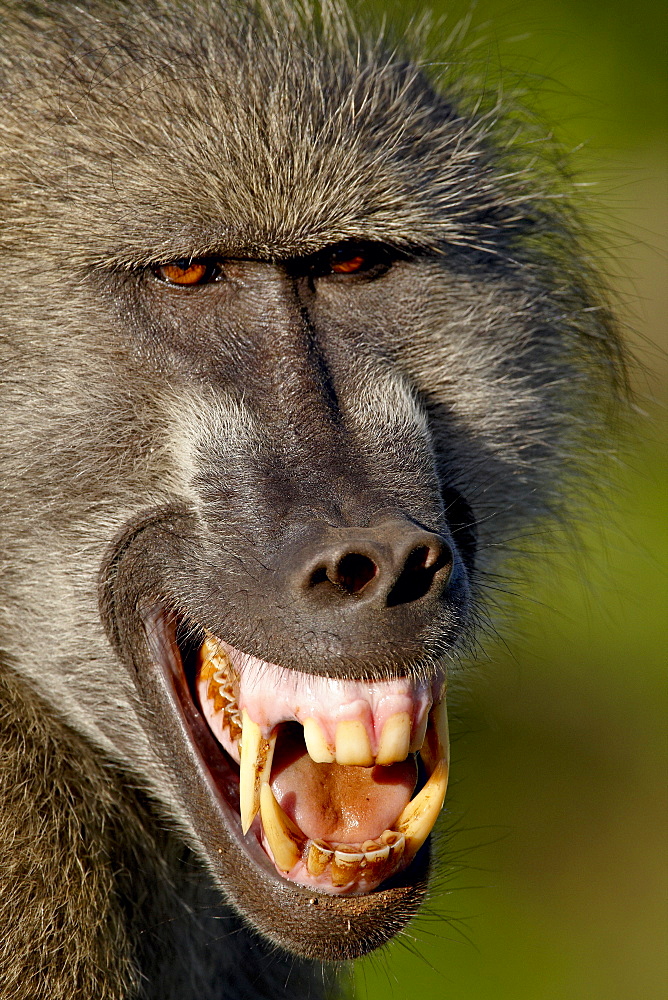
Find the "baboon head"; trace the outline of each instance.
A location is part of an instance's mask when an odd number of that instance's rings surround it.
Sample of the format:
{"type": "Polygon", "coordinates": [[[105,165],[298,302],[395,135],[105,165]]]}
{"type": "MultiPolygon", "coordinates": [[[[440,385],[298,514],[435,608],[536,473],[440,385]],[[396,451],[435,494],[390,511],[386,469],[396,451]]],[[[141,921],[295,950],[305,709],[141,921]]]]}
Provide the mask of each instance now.
{"type": "Polygon", "coordinates": [[[53,712],[154,803],[155,813],[193,847],[225,898],[250,925],[278,944],[306,958],[354,958],[388,939],[416,912],[428,881],[430,832],[443,802],[448,772],[446,673],[468,656],[489,613],[487,576],[536,518],[557,513],[584,439],[600,433],[599,399],[610,388],[616,348],[590,279],[588,260],[562,196],[562,183],[497,108],[467,99],[465,89],[421,70],[417,56],[355,33],[345,12],[324,6],[165,2],[6,4],[0,130],[3,373],[3,656],[53,712]]]}

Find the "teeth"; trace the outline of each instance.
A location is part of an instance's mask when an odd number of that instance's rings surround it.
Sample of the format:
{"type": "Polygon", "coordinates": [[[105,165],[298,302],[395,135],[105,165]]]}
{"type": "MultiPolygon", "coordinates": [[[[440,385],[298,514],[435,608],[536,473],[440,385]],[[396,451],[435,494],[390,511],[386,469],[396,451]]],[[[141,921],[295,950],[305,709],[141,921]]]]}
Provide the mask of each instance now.
{"type": "Polygon", "coordinates": [[[331,880],[334,885],[338,887],[345,885],[355,879],[359,872],[360,865],[365,863],[364,853],[360,852],[358,848],[350,846],[350,847],[339,846],[334,853],[334,857],[331,863],[330,874],[331,880]]]}
{"type": "MultiPolygon", "coordinates": [[[[215,638],[206,636],[199,651],[198,680],[200,696],[210,712],[222,712],[222,726],[239,749],[239,798],[242,829],[245,835],[260,811],[265,842],[279,870],[299,880],[303,868],[313,877],[344,891],[369,891],[410,862],[430,834],[443,804],[447,788],[449,767],[449,740],[446,695],[426,713],[422,708],[414,729],[412,712],[401,711],[387,717],[378,740],[375,758],[367,725],[373,726],[373,718],[344,719],[336,725],[335,746],[328,742],[328,731],[315,716],[322,710],[314,707],[303,721],[304,741],[312,761],[360,767],[385,766],[405,760],[410,753],[420,752],[429,778],[424,787],[408,804],[394,823],[376,839],[357,844],[310,841],[279,805],[269,783],[278,729],[267,740],[260,726],[238,705],[240,680],[225,649],[215,638]]],[[[253,712],[260,718],[272,718],[271,703],[253,712]]]]}
{"type": "Polygon", "coordinates": [[[328,844],[323,840],[310,841],[306,863],[309,874],[316,877],[326,873],[332,884],[339,888],[356,881],[363,879],[375,884],[385,879],[398,870],[401,864],[405,849],[404,834],[388,829],[376,840],[368,840],[361,844],[328,844]]]}
{"type": "Polygon", "coordinates": [[[388,718],[383,727],[376,757],[376,764],[385,765],[404,760],[408,756],[411,730],[411,718],[407,712],[400,712],[388,718]]]}
{"type": "Polygon", "coordinates": [[[261,785],[260,796],[260,807],[263,829],[271,850],[276,865],[284,872],[289,872],[295,865],[301,856],[305,842],[305,838],[301,831],[284,812],[278,803],[269,784],[265,783],[261,785]]]}
{"type": "Polygon", "coordinates": [[[364,724],[358,720],[347,720],[338,723],[336,731],[336,763],[352,766],[371,766],[374,761],[368,736],[364,724]]]}
{"type": "Polygon", "coordinates": [[[199,651],[200,661],[202,664],[202,675],[206,680],[211,676],[217,668],[219,658],[226,655],[221,653],[220,646],[214,638],[206,636],[199,651]]]}
{"type": "Polygon", "coordinates": [[[448,779],[448,762],[443,758],[436,765],[429,779],[423,788],[407,805],[394,825],[395,830],[404,834],[406,845],[405,851],[408,858],[412,858],[417,852],[427,838],[435,823],[444,801],[448,779]]]}
{"type": "Polygon", "coordinates": [[[425,713],[414,736],[409,748],[410,752],[419,752],[422,748],[425,741],[425,737],[428,721],[428,715],[425,713]]]}
{"type": "Polygon", "coordinates": [[[269,781],[276,739],[274,734],[267,740],[263,738],[260,726],[251,719],[244,709],[240,748],[240,810],[242,829],[245,834],[251,825],[260,807],[260,787],[269,781]]]}
{"type": "Polygon", "coordinates": [[[307,860],[307,869],[312,876],[318,876],[322,874],[330,863],[335,852],[323,841],[312,841],[310,845],[307,860]]]}
{"type": "Polygon", "coordinates": [[[429,774],[433,773],[434,769],[441,760],[444,760],[449,768],[450,753],[449,746],[449,731],[447,711],[446,692],[444,691],[441,701],[433,707],[429,715],[429,722],[424,743],[421,750],[421,756],[429,774]]]}
{"type": "Polygon", "coordinates": [[[362,843],[362,850],[366,859],[369,863],[384,861],[389,857],[390,847],[387,843],[380,847],[378,842],[370,840],[362,843]]]}
{"type": "Polygon", "coordinates": [[[310,757],[317,763],[331,763],[335,761],[335,754],[329,749],[324,732],[318,722],[313,718],[306,718],[303,725],[306,747],[310,757]]]}
{"type": "Polygon", "coordinates": [[[221,647],[219,641],[207,635],[199,651],[199,660],[200,668],[198,672],[199,681],[206,683],[206,695],[213,707],[214,713],[222,713],[222,728],[228,730],[231,739],[236,741],[241,737],[242,724],[237,702],[238,688],[238,679],[228,655],[221,647]]]}

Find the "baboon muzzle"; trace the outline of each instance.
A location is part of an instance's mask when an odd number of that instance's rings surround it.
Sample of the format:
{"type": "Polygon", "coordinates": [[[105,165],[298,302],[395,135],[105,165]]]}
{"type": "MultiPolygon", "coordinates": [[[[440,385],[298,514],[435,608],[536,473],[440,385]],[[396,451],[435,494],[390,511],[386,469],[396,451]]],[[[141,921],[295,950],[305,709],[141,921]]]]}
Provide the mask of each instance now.
{"type": "MultiPolygon", "coordinates": [[[[394,671],[382,641],[382,668],[358,661],[356,677],[336,650],[313,671],[297,669],[234,644],[223,631],[215,600],[205,613],[195,571],[206,543],[192,514],[165,508],[129,526],[115,546],[102,577],[102,612],[108,630],[134,677],[159,754],[173,775],[199,847],[231,900],[269,936],[306,957],[343,958],[361,954],[390,937],[416,910],[425,891],[429,835],[445,798],[449,765],[445,669],[424,640],[420,664],[396,657],[394,671]],[[292,917],[278,935],[269,916],[274,901],[289,895],[292,917]],[[189,595],[174,583],[192,573],[189,595]],[[240,869],[244,885],[256,888],[237,899],[240,869]]],[[[302,614],[333,635],[348,621],[353,635],[366,631],[368,645],[382,628],[400,652],[409,621],[436,621],[453,581],[463,572],[451,541],[404,518],[384,515],[365,529],[309,524],[281,565],[278,605],[302,606],[302,614]]]]}

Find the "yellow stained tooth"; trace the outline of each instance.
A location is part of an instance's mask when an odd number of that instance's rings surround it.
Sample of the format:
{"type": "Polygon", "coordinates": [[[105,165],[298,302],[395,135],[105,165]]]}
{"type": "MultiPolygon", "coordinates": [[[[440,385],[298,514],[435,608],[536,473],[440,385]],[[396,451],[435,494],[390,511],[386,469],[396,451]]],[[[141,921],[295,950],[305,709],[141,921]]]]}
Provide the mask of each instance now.
{"type": "Polygon", "coordinates": [[[231,667],[231,665],[228,654],[221,646],[218,640],[211,636],[206,636],[199,651],[199,656],[201,664],[212,664],[214,669],[222,666],[227,668],[231,667]]]}
{"type": "Polygon", "coordinates": [[[376,764],[385,765],[404,760],[408,756],[409,749],[411,726],[411,718],[407,712],[400,712],[388,718],[383,727],[376,756],[376,764]]]}
{"type": "Polygon", "coordinates": [[[376,870],[385,864],[389,858],[390,850],[389,845],[380,845],[376,842],[372,841],[368,841],[361,845],[367,865],[371,867],[372,870],[376,870]]]}
{"type": "Polygon", "coordinates": [[[269,781],[276,739],[273,733],[269,740],[263,738],[260,726],[252,720],[244,708],[240,747],[240,783],[239,787],[240,811],[242,828],[244,835],[251,825],[260,807],[260,786],[269,781]]]}
{"type": "Polygon", "coordinates": [[[400,868],[406,842],[402,833],[386,829],[376,841],[368,841],[363,845],[367,874],[372,881],[381,881],[387,878],[400,868]]]}
{"type": "Polygon", "coordinates": [[[336,731],[336,762],[343,765],[362,766],[371,766],[374,761],[368,736],[364,724],[359,720],[346,720],[338,723],[336,731]]]}
{"type": "Polygon", "coordinates": [[[284,812],[278,803],[269,784],[265,783],[260,788],[260,809],[263,829],[270,846],[275,863],[284,872],[289,872],[300,858],[306,839],[301,831],[284,812]]]}
{"type": "Polygon", "coordinates": [[[355,879],[359,874],[360,864],[365,861],[364,854],[355,847],[343,845],[339,845],[334,853],[334,857],[331,863],[330,875],[333,885],[340,887],[355,879]]]}
{"type": "Polygon", "coordinates": [[[327,846],[323,841],[312,841],[309,847],[307,862],[307,868],[310,874],[314,876],[320,875],[324,872],[334,855],[334,851],[327,846]]]}
{"type": "Polygon", "coordinates": [[[405,853],[410,858],[414,856],[427,838],[433,827],[443,805],[448,781],[448,763],[443,759],[436,764],[431,776],[423,788],[408,804],[393,825],[394,830],[405,835],[405,853]]]}
{"type": "Polygon", "coordinates": [[[378,841],[381,845],[388,846],[389,849],[394,850],[398,847],[403,847],[404,835],[396,830],[391,830],[387,829],[382,833],[378,839],[378,841]]]}
{"type": "Polygon", "coordinates": [[[304,738],[309,756],[316,762],[321,763],[331,763],[335,761],[335,755],[329,748],[326,741],[325,733],[315,718],[306,718],[303,725],[304,731],[304,738]]]}

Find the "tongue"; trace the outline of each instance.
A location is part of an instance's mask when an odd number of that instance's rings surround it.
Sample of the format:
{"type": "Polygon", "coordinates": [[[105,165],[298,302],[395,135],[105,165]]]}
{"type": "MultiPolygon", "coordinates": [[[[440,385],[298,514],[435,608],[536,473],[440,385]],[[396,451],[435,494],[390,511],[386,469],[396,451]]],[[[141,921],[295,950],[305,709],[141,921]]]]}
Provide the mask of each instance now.
{"type": "Polygon", "coordinates": [[[283,810],[300,828],[307,837],[338,843],[357,843],[376,838],[392,825],[411,798],[417,777],[417,770],[414,757],[388,766],[363,767],[316,763],[307,754],[300,733],[287,726],[278,741],[272,769],[272,789],[283,810]]]}

